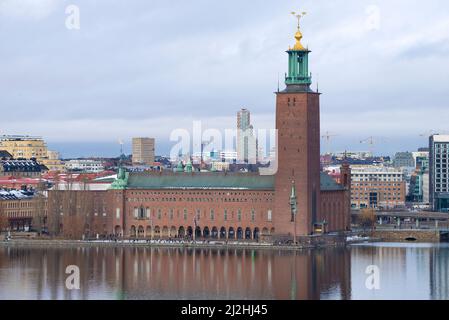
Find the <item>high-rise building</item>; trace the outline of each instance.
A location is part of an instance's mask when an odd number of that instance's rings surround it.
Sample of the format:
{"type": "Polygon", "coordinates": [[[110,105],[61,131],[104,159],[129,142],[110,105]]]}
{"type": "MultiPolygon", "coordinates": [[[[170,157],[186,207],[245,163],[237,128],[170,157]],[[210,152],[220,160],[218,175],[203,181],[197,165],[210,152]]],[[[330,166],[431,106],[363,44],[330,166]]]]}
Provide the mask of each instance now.
{"type": "Polygon", "coordinates": [[[393,161],[393,166],[397,168],[406,167],[415,167],[415,160],[412,153],[410,152],[397,152],[393,161]]]}
{"type": "Polygon", "coordinates": [[[142,165],[153,165],[155,160],[155,138],[150,138],[145,137],[141,138],[132,138],[132,160],[133,164],[142,165]]]}
{"type": "Polygon", "coordinates": [[[251,124],[250,117],[250,111],[246,109],[241,109],[237,114],[237,158],[238,162],[255,164],[257,161],[257,141],[254,135],[254,129],[251,124]]]}
{"type": "Polygon", "coordinates": [[[438,211],[449,212],[449,168],[449,135],[434,135],[429,138],[429,150],[430,148],[429,157],[429,189],[430,203],[434,211],[438,211]]]}

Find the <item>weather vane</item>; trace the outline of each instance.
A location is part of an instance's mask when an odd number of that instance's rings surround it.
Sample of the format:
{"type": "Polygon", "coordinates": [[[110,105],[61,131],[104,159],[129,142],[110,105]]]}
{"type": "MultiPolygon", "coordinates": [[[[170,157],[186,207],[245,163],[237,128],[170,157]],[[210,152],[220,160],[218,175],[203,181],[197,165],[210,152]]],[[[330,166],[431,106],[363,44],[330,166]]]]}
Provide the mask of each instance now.
{"type": "MultiPolygon", "coordinates": [[[[306,15],[306,12],[291,12],[291,14],[297,18],[298,22],[297,31],[295,35],[296,42],[293,48],[293,50],[302,51],[302,50],[306,50],[302,44],[301,45],[301,40],[303,37],[303,36],[300,30],[300,19],[306,15]]],[[[289,48],[289,50],[292,50],[292,48],[289,48]]]]}
{"type": "Polygon", "coordinates": [[[304,12],[300,12],[300,13],[295,12],[291,12],[291,14],[295,16],[297,18],[298,22],[298,31],[300,27],[300,19],[306,15],[308,13],[304,12]]]}

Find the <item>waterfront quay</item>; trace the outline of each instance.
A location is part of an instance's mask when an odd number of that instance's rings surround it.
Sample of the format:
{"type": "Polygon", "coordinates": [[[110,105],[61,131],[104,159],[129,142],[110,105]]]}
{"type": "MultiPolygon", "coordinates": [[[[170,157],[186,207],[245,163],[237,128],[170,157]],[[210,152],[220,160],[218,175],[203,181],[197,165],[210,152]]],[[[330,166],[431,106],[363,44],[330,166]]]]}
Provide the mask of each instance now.
{"type": "Polygon", "coordinates": [[[75,240],[31,238],[22,237],[22,238],[11,239],[0,242],[0,246],[29,246],[72,247],[150,247],[196,248],[249,249],[262,249],[285,250],[298,250],[315,248],[334,247],[346,245],[349,234],[322,235],[316,236],[298,237],[296,246],[292,243],[270,242],[242,241],[187,240],[175,239],[157,239],[157,240],[143,239],[89,240],[75,240]]]}

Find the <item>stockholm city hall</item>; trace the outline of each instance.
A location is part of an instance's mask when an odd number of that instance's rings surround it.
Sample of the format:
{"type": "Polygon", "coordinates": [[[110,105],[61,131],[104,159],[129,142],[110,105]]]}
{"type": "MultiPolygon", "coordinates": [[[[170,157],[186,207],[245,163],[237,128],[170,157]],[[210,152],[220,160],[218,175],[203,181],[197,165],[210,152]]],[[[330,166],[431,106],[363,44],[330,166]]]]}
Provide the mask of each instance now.
{"type": "Polygon", "coordinates": [[[285,78],[285,90],[276,92],[276,128],[278,132],[276,174],[264,175],[257,173],[195,172],[188,165],[183,172],[126,172],[122,167],[108,191],[49,191],[48,210],[50,231],[67,238],[78,238],[82,236],[107,235],[130,238],[162,238],[185,237],[215,239],[239,239],[271,241],[280,237],[306,236],[314,234],[349,230],[350,224],[350,170],[348,165],[342,165],[340,184],[320,170],[320,93],[311,89],[312,81],[308,66],[310,50],[301,44],[302,37],[299,22],[302,15],[298,15],[298,27],[295,37],[295,44],[287,50],[288,58],[288,72],[285,78]]]}

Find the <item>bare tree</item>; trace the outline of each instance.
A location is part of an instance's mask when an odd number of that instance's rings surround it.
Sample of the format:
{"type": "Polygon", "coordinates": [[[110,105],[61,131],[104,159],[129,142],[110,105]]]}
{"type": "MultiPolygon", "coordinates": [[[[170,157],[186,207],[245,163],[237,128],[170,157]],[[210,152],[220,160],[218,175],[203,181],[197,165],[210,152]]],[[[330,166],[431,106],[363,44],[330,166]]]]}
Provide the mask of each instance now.
{"type": "Polygon", "coordinates": [[[5,203],[4,201],[0,201],[0,233],[1,235],[2,231],[5,231],[8,226],[8,218],[6,214],[6,210],[4,208],[5,203]]]}
{"type": "Polygon", "coordinates": [[[371,208],[367,209],[362,209],[360,214],[358,218],[358,224],[362,227],[364,231],[368,228],[369,228],[373,229],[375,225],[376,221],[376,219],[375,210],[371,208]]]}
{"type": "Polygon", "coordinates": [[[45,212],[47,199],[46,194],[46,187],[44,182],[40,179],[36,189],[35,195],[33,203],[34,211],[33,226],[40,235],[45,226],[45,222],[46,216],[45,212]]]}

